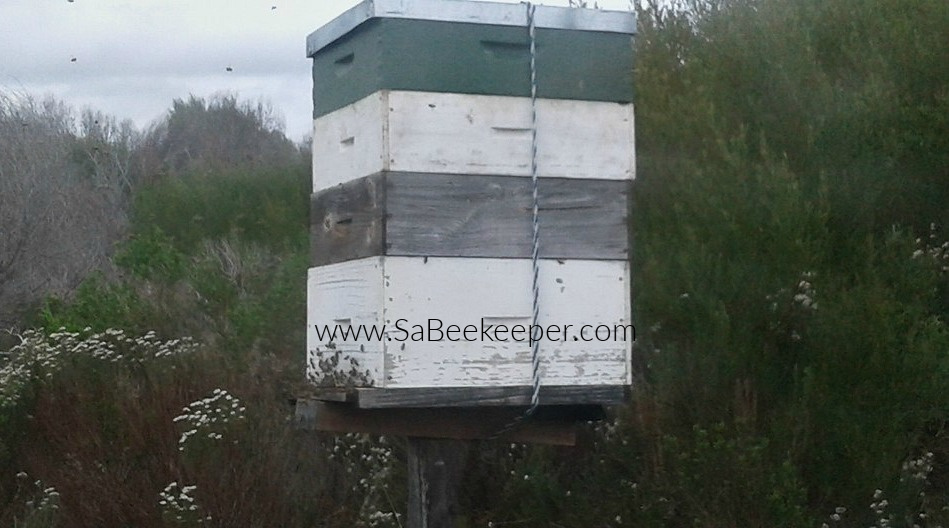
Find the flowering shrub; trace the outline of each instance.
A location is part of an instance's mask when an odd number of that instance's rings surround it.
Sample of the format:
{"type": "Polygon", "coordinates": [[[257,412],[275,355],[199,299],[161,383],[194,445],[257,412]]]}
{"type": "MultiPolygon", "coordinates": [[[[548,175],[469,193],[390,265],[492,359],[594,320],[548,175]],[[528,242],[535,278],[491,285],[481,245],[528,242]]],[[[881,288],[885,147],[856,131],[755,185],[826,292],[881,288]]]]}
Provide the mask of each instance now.
{"type": "Polygon", "coordinates": [[[357,499],[359,520],[368,528],[393,528],[402,526],[400,510],[403,502],[399,496],[393,496],[393,479],[396,465],[398,461],[391,440],[384,436],[374,436],[363,434],[348,433],[334,436],[330,440],[331,447],[327,456],[329,460],[338,463],[347,476],[350,487],[349,491],[357,499]]]}
{"type": "Polygon", "coordinates": [[[194,402],[183,408],[183,414],[175,417],[174,422],[183,424],[186,428],[179,440],[179,450],[184,451],[190,438],[197,436],[212,441],[221,441],[229,425],[236,421],[243,420],[246,407],[242,406],[240,401],[225,390],[217,388],[213,390],[210,396],[194,402]]]}
{"type": "Polygon", "coordinates": [[[16,475],[17,487],[16,498],[24,500],[22,513],[14,518],[14,525],[29,528],[49,527],[58,526],[60,494],[53,486],[45,485],[41,479],[31,482],[27,473],[21,471],[16,475]]]}
{"type": "Polygon", "coordinates": [[[173,525],[186,525],[191,526],[205,523],[211,520],[211,515],[203,516],[193,494],[197,487],[187,485],[179,487],[178,482],[170,482],[159,494],[159,499],[158,503],[166,521],[173,525]]]}
{"type": "Polygon", "coordinates": [[[949,273],[949,240],[939,244],[937,236],[937,227],[935,223],[931,223],[929,235],[925,241],[921,237],[915,239],[916,247],[911,256],[912,259],[927,260],[933,264],[942,273],[949,273]]]}
{"type": "Polygon", "coordinates": [[[198,346],[189,338],[159,340],[154,332],[149,332],[142,336],[129,336],[123,330],[109,329],[100,333],[93,333],[87,327],[84,332],[69,332],[63,329],[48,335],[35,330],[27,330],[20,338],[20,342],[0,358],[0,410],[15,406],[22,397],[24,388],[31,382],[40,382],[51,378],[60,371],[65,363],[87,360],[106,363],[138,363],[189,354],[195,351],[198,346]]]}

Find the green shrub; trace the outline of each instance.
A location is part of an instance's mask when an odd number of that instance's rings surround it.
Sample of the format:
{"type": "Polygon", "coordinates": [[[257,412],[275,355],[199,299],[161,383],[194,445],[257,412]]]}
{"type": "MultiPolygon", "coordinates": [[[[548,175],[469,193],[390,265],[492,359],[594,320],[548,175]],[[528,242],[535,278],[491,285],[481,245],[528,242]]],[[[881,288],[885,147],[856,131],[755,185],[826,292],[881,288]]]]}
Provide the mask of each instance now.
{"type": "Polygon", "coordinates": [[[156,313],[146,300],[142,298],[133,286],[128,284],[110,282],[100,274],[94,274],[81,283],[69,300],[49,298],[38,315],[37,323],[49,333],[62,328],[71,331],[81,331],[88,328],[101,332],[107,328],[119,328],[125,330],[138,330],[148,326],[149,321],[154,320],[156,313]]]}
{"type": "Polygon", "coordinates": [[[157,228],[167,235],[177,250],[192,255],[199,251],[202,241],[235,237],[247,242],[253,242],[278,251],[298,250],[307,246],[309,180],[306,168],[301,165],[287,168],[250,170],[234,169],[210,173],[198,173],[163,179],[141,189],[136,195],[132,213],[133,233],[148,233],[157,228]]]}
{"type": "Polygon", "coordinates": [[[152,225],[150,229],[143,229],[141,233],[133,234],[131,238],[125,242],[113,259],[114,263],[139,278],[151,280],[161,280],[173,282],[181,278],[185,271],[185,262],[186,256],[174,247],[172,239],[165,234],[160,227],[152,225]]]}
{"type": "MultiPolygon", "coordinates": [[[[648,330],[638,343],[644,397],[660,407],[656,438],[676,438],[678,452],[692,453],[699,445],[683,441],[718,424],[744,432],[721,443],[726,453],[741,448],[740,438],[762,438],[760,465],[743,478],[767,487],[765,475],[789,482],[787,507],[804,508],[787,517],[800,525],[826,520],[838,507],[847,510],[846,525],[864,526],[877,520],[867,506],[875,489],[888,489],[899,479],[901,463],[925,452],[946,453],[948,439],[939,432],[949,415],[944,387],[949,385],[947,262],[939,227],[947,225],[946,120],[949,110],[947,69],[937,66],[949,53],[949,4],[930,0],[908,6],[893,0],[826,2],[811,0],[725,1],[656,6],[641,10],[637,50],[637,121],[639,177],[636,183],[634,288],[637,325],[648,330]]],[[[723,497],[744,503],[744,518],[763,522],[766,498],[719,485],[723,497]]],[[[701,524],[730,526],[743,517],[740,508],[723,511],[699,492],[699,507],[714,514],[701,524]]],[[[689,489],[687,477],[721,483],[696,465],[686,465],[677,483],[689,489]]],[[[918,498],[903,499],[890,496],[891,510],[916,511],[918,498]]],[[[937,455],[932,475],[942,475],[948,466],[937,455]]],[[[670,470],[667,464],[653,469],[661,479],[670,470]]],[[[947,505],[944,492],[931,504],[947,505]]]]}

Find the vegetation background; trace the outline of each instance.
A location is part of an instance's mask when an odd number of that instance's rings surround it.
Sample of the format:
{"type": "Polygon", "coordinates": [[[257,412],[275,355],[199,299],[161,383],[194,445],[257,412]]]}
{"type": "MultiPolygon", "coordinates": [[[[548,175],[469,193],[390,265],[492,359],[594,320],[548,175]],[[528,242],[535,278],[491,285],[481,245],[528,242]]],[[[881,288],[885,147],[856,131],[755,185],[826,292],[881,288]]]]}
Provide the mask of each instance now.
{"type": "MultiPolygon", "coordinates": [[[[635,396],[611,421],[585,427],[579,447],[569,449],[484,443],[475,447],[467,470],[460,526],[949,527],[949,67],[949,3],[941,0],[679,0],[638,4],[636,86],[639,175],[635,185],[633,291],[638,329],[635,396]]],[[[64,103],[3,91],[0,95],[0,324],[11,329],[0,342],[0,525],[20,527],[299,526],[399,526],[404,500],[404,454],[401,440],[354,435],[325,437],[293,430],[288,400],[302,387],[309,159],[305,149],[284,138],[272,109],[226,96],[177,100],[163,119],[144,132],[88,109],[77,116],[64,103]]]]}

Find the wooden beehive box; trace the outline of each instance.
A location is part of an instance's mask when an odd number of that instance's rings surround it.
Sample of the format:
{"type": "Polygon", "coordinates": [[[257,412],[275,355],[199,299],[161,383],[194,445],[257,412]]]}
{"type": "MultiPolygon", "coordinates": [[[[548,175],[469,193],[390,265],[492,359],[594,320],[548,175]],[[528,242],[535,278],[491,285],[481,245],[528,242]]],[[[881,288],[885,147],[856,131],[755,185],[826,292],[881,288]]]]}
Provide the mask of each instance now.
{"type": "MultiPolygon", "coordinates": [[[[308,375],[320,387],[341,389],[360,405],[421,407],[524,404],[531,384],[531,346],[526,334],[515,330],[531,326],[532,140],[529,45],[526,6],[453,0],[377,0],[364,2],[308,37],[307,49],[314,62],[313,194],[311,204],[311,266],[308,278],[308,375]]],[[[635,168],[631,71],[633,14],[538,6],[535,12],[538,92],[536,114],[540,236],[539,323],[547,332],[540,345],[544,403],[617,403],[631,382],[630,357],[633,339],[629,279],[629,191],[635,168]]]]}

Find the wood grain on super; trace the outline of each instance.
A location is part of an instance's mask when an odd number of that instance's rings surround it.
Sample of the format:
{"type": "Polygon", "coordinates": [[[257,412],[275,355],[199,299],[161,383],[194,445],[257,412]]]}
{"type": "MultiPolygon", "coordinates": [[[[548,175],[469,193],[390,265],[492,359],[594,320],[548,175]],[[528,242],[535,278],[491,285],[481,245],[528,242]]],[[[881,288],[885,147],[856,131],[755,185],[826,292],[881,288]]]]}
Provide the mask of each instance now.
{"type": "MultiPolygon", "coordinates": [[[[525,258],[531,255],[531,223],[532,189],[530,177],[405,173],[383,173],[355,180],[313,195],[311,203],[311,265],[316,266],[376,255],[429,256],[455,256],[525,258]]],[[[540,251],[541,258],[572,258],[626,260],[629,254],[628,219],[630,182],[611,180],[580,180],[565,178],[545,178],[539,186],[540,211],[539,218],[543,239],[540,251]]]]}
{"type": "Polygon", "coordinates": [[[386,189],[387,179],[383,173],[347,182],[311,195],[310,214],[310,266],[316,266],[384,254],[386,213],[386,189]]]}
{"type": "MultiPolygon", "coordinates": [[[[317,192],[355,179],[386,171],[525,176],[530,176],[531,142],[531,107],[529,98],[519,97],[382,90],[338,110],[314,120],[313,153],[313,191],[317,192]]],[[[537,103],[538,169],[540,176],[586,179],[627,180],[634,177],[634,159],[633,104],[553,99],[539,99],[537,103]]]]}

